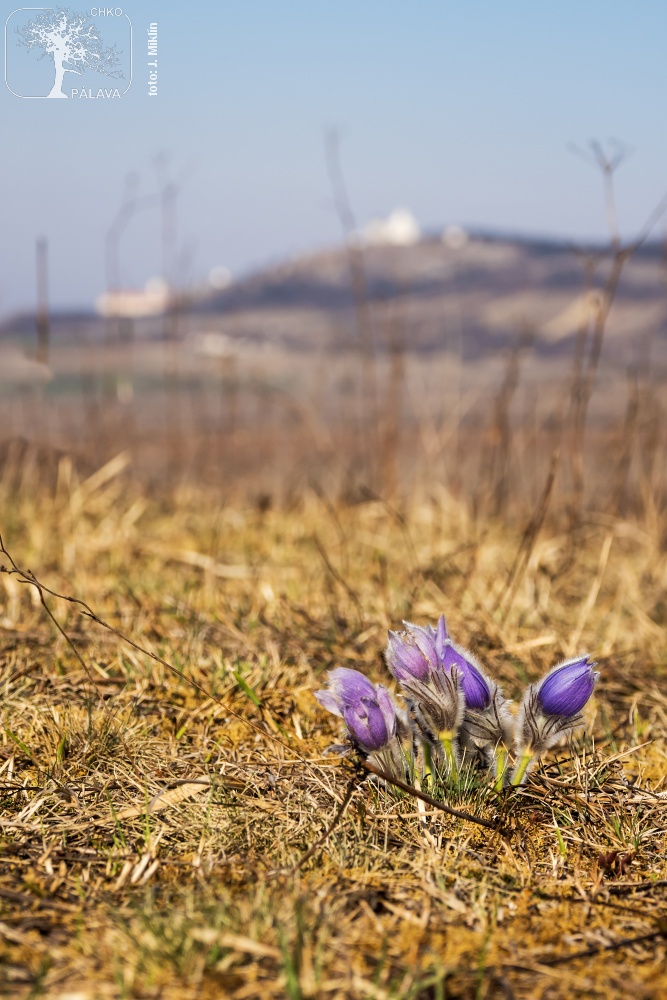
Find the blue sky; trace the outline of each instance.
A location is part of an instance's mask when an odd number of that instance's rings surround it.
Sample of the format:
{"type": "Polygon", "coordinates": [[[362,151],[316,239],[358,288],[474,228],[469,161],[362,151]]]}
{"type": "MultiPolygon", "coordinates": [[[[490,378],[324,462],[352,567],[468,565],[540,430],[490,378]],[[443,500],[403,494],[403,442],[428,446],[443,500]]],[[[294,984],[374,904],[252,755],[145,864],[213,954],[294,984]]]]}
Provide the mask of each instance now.
{"type": "MultiPolygon", "coordinates": [[[[212,266],[225,264],[236,274],[340,240],[339,225],[332,209],[323,149],[324,132],[334,125],[342,134],[342,159],[351,200],[359,222],[407,205],[426,229],[448,223],[582,239],[603,237],[605,228],[600,179],[594,169],[568,151],[568,144],[618,136],[635,151],[616,177],[621,230],[632,234],[667,190],[664,59],[667,7],[663,0],[641,2],[485,0],[339,0],[335,3],[263,0],[188,5],[165,1],[122,5],[134,29],[134,80],[123,99],[22,100],[0,89],[0,316],[32,306],[34,295],[34,242],[41,235],[50,239],[52,302],[56,305],[89,305],[104,287],[104,235],[119,206],[125,176],[138,172],[140,196],[156,194],[155,155],[167,153],[173,177],[186,177],[178,203],[178,237],[193,278],[202,279],[212,266]],[[148,97],[146,30],[151,20],[158,23],[158,95],[148,97]]],[[[124,284],[138,286],[160,271],[158,210],[152,202],[129,225],[120,253],[124,284]]],[[[97,88],[117,84],[96,74],[87,74],[97,88]]],[[[15,5],[0,2],[3,23],[15,5]]],[[[104,36],[104,18],[95,19],[104,36]]]]}

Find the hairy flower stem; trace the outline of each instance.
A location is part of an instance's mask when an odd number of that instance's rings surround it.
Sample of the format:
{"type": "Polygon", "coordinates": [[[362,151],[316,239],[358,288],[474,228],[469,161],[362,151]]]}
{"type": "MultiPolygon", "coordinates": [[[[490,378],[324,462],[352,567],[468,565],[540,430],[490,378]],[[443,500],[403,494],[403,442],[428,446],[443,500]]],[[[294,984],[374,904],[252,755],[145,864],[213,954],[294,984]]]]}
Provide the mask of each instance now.
{"type": "Polygon", "coordinates": [[[495,785],[495,789],[498,793],[503,790],[508,764],[508,754],[505,748],[499,750],[495,758],[495,774],[496,780],[495,785]]]}
{"type": "Polygon", "coordinates": [[[526,776],[528,768],[533,759],[534,755],[530,752],[525,752],[521,757],[515,768],[510,782],[512,786],[519,786],[524,780],[526,776]]]}
{"type": "Polygon", "coordinates": [[[458,768],[456,754],[454,749],[452,735],[449,733],[442,733],[439,738],[444,752],[445,758],[449,772],[454,776],[456,776],[458,772],[458,768]]]}
{"type": "Polygon", "coordinates": [[[426,784],[432,784],[432,779],[433,765],[431,745],[425,742],[422,744],[423,754],[423,777],[426,784]]]}

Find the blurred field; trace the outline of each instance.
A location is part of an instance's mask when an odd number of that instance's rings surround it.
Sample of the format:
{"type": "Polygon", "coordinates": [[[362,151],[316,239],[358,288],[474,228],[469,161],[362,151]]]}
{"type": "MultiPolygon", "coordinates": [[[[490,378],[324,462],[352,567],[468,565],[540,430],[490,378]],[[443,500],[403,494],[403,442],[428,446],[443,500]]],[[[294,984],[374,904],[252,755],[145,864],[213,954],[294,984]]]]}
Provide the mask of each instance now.
{"type": "Polygon", "coordinates": [[[667,546],[664,401],[651,369],[586,368],[586,353],[541,361],[518,336],[514,348],[467,363],[447,352],[425,357],[397,349],[377,358],[355,351],[309,357],[277,347],[203,358],[182,342],[91,349],[76,356],[80,381],[67,387],[66,347],[53,351],[51,387],[12,388],[1,400],[0,529],[6,549],[0,581],[0,670],[3,687],[0,756],[0,984],[7,997],[125,997],[456,998],[663,997],[666,992],[667,546]],[[499,825],[497,834],[361,781],[328,837],[354,774],[350,764],[323,751],[341,736],[311,695],[332,666],[354,666],[381,680],[386,632],[405,619],[424,623],[444,612],[456,640],[472,648],[512,696],[561,658],[590,651],[602,674],[583,735],[554,751],[522,789],[496,795],[483,781],[441,791],[450,803],[499,825]],[[83,600],[108,627],[59,594],[83,600]]]}
{"type": "Polygon", "coordinates": [[[665,793],[665,522],[656,511],[629,519],[589,512],[573,540],[555,526],[542,529],[508,604],[508,577],[521,532],[493,519],[477,519],[441,489],[400,513],[385,501],[335,504],[307,489],[291,509],[265,510],[222,500],[217,492],[184,488],[159,499],[148,496],[121,461],[82,481],[62,458],[56,486],[3,494],[3,537],[14,558],[53,589],[83,598],[109,623],[183,672],[180,678],[79,614],[76,607],[49,597],[48,605],[81,655],[82,663],[41,611],[33,588],[5,575],[2,613],[2,780],[3,872],[0,887],[4,990],[12,996],[507,996],[628,995],[656,998],[664,994],[665,793]],[[602,677],[584,738],[564,749],[521,790],[498,800],[488,791],[457,796],[454,802],[487,818],[505,816],[513,831],[509,840],[428,810],[421,816],[414,801],[361,786],[336,830],[299,872],[290,871],[330,822],[348,784],[349,770],[321,751],[338,736],[310,694],[328,666],[353,664],[379,679],[386,628],[405,618],[428,621],[445,609],[454,635],[478,651],[510,693],[574,650],[590,650],[601,663],[602,677]],[[219,701],[201,695],[187,684],[192,677],[219,701]]]}

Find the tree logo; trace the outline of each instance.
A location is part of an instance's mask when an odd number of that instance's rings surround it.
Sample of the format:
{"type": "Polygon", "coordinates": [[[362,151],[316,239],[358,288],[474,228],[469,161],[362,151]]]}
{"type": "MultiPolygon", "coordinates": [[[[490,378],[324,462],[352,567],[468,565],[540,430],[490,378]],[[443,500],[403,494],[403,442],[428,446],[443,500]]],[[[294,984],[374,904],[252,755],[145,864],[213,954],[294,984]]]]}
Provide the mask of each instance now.
{"type": "Polygon", "coordinates": [[[132,26],[128,16],[118,7],[91,8],[90,12],[75,11],[65,7],[50,8],[21,8],[10,14],[5,24],[5,83],[15,96],[31,99],[48,98],[110,99],[122,97],[130,88],[132,75],[132,26]]]}

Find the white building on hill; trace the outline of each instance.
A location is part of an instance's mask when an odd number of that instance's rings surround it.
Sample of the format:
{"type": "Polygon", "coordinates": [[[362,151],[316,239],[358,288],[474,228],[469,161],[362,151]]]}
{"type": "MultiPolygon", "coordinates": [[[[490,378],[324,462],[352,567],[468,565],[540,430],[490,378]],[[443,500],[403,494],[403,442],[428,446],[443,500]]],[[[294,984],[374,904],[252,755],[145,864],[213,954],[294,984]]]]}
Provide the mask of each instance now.
{"type": "Polygon", "coordinates": [[[379,245],[410,246],[419,242],[421,235],[420,227],[411,211],[405,208],[397,208],[385,219],[373,219],[363,229],[361,233],[362,242],[368,245],[379,245]]]}
{"type": "Polygon", "coordinates": [[[98,314],[104,317],[111,317],[131,319],[159,315],[165,312],[170,302],[170,292],[167,283],[159,278],[151,278],[142,290],[121,290],[105,293],[99,296],[96,301],[96,307],[98,314]]]}

